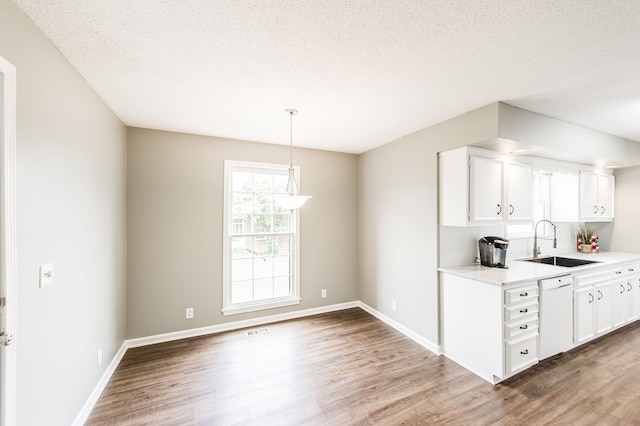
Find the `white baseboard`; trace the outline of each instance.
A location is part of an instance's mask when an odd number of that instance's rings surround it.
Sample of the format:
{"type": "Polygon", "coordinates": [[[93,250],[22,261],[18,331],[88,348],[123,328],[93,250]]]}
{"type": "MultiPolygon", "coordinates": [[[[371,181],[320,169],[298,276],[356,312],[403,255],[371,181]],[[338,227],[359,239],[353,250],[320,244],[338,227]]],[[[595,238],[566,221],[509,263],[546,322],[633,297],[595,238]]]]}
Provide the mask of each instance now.
{"type": "Polygon", "coordinates": [[[88,418],[92,410],[115,371],[125,354],[128,348],[125,340],[114,356],[92,392],[72,424],[74,426],[82,426],[88,418]]]}
{"type": "Polygon", "coordinates": [[[359,300],[358,306],[373,316],[387,324],[414,341],[427,349],[437,355],[441,355],[439,345],[435,344],[394,320],[372,308],[359,300]]]}
{"type": "Polygon", "coordinates": [[[172,341],[187,338],[194,337],[234,330],[277,322],[330,312],[359,307],[359,302],[350,302],[297,311],[281,314],[260,317],[252,319],[231,322],[217,325],[198,328],[132,339],[126,341],[127,347],[131,348],[172,341]]]}
{"type": "Polygon", "coordinates": [[[262,325],[277,322],[358,307],[380,320],[434,353],[440,355],[438,346],[404,326],[360,301],[343,303],[297,311],[216,325],[132,339],[125,340],[117,352],[73,423],[74,426],[80,426],[84,424],[109,381],[128,349],[187,338],[200,336],[262,325]]]}

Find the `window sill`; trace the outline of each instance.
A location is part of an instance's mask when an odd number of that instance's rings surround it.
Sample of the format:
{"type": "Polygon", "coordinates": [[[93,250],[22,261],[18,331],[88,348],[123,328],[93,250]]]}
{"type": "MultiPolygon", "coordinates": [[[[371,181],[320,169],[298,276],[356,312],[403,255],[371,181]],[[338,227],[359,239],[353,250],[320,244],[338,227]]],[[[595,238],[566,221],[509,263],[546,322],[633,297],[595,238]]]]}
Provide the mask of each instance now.
{"type": "Polygon", "coordinates": [[[290,299],[287,299],[274,302],[269,302],[257,304],[245,305],[234,307],[224,308],[222,312],[224,316],[231,315],[246,313],[263,310],[299,304],[301,300],[300,298],[294,298],[290,299]]]}

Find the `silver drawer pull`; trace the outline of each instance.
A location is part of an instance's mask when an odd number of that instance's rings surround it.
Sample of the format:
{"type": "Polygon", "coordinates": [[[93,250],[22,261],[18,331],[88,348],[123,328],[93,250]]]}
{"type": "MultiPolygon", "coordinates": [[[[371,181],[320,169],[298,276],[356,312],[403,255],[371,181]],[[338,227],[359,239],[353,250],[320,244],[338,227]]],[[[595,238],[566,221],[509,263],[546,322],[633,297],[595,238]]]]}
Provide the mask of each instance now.
{"type": "Polygon", "coordinates": [[[523,308],[525,309],[520,309],[519,312],[522,313],[526,313],[528,312],[528,308],[523,308]]]}
{"type": "Polygon", "coordinates": [[[520,293],[520,297],[524,297],[528,296],[528,292],[524,292],[526,293],[520,293]]]}
{"type": "Polygon", "coordinates": [[[524,325],[523,325],[519,327],[520,329],[524,330],[528,329],[528,325],[526,324],[524,325]]]}
{"type": "Polygon", "coordinates": [[[529,354],[529,353],[528,349],[525,350],[520,352],[520,354],[525,355],[529,354]]]}
{"type": "Polygon", "coordinates": [[[622,274],[622,272],[620,271],[616,271],[615,274],[618,275],[622,274]]]}

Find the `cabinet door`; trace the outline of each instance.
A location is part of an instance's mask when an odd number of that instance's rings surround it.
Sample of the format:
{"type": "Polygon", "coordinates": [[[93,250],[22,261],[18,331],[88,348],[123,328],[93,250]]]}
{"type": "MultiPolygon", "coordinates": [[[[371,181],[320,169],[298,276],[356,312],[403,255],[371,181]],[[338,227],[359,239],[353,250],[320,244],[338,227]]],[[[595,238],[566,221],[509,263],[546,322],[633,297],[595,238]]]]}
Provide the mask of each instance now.
{"type": "Polygon", "coordinates": [[[600,208],[598,200],[598,174],[587,171],[580,171],[580,187],[579,191],[580,201],[580,215],[581,219],[598,217],[599,215],[600,208]]]}
{"type": "Polygon", "coordinates": [[[574,343],[578,344],[586,341],[594,337],[594,300],[593,287],[587,287],[574,290],[574,343]]]}
{"type": "Polygon", "coordinates": [[[611,311],[611,295],[610,291],[611,287],[609,281],[594,285],[595,306],[596,312],[595,311],[596,334],[601,334],[606,332],[612,328],[611,311]]]}
{"type": "Polygon", "coordinates": [[[614,217],[614,195],[615,179],[613,175],[607,175],[603,174],[598,176],[598,191],[599,211],[599,215],[603,218],[608,218],[610,219],[614,217]]]}
{"type": "Polygon", "coordinates": [[[504,208],[502,204],[502,197],[503,163],[499,160],[489,158],[470,156],[470,221],[478,223],[493,223],[500,222],[504,208]]]}
{"type": "Polygon", "coordinates": [[[628,294],[630,295],[627,289],[627,281],[623,280],[618,280],[611,283],[612,303],[611,307],[612,311],[613,326],[616,327],[626,323],[629,317],[630,305],[629,301],[630,301],[628,294]]]}
{"type": "Polygon", "coordinates": [[[532,167],[524,164],[507,163],[507,209],[506,216],[508,220],[532,220],[533,212],[533,174],[532,167]]]}

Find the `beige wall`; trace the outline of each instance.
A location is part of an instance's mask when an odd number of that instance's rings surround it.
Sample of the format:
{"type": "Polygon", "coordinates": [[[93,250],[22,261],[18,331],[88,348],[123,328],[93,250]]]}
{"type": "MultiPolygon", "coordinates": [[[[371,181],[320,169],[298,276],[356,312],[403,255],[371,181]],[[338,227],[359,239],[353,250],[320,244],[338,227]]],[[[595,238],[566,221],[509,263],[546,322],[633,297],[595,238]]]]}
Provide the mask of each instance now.
{"type": "Polygon", "coordinates": [[[635,253],[640,253],[640,204],[638,201],[638,197],[640,185],[640,167],[633,167],[631,168],[620,169],[615,171],[616,184],[615,191],[615,219],[612,227],[611,250],[635,253]]]}
{"type": "Polygon", "coordinates": [[[438,255],[438,192],[437,152],[485,140],[496,136],[498,104],[492,104],[445,122],[417,132],[363,154],[359,158],[359,275],[358,296],[360,300],[428,340],[434,345],[438,345],[438,288],[437,277],[438,255]],[[397,312],[391,311],[394,299],[397,303],[397,312]]]}
{"type": "Polygon", "coordinates": [[[314,197],[301,209],[301,304],[249,314],[222,316],[222,302],[223,164],[225,159],[274,163],[287,163],[289,147],[133,128],[128,132],[128,281],[127,334],[129,338],[141,337],[339,303],[357,300],[357,159],[355,155],[294,148],[295,161],[301,168],[301,191],[314,197]],[[185,320],[185,310],[188,306],[195,309],[195,319],[185,320]],[[328,297],[322,300],[320,296],[322,288],[327,288],[328,297]]]}
{"type": "Polygon", "coordinates": [[[18,317],[15,343],[17,350],[17,420],[19,425],[70,425],[77,415],[125,337],[125,249],[126,129],[70,65],[10,0],[0,0],[0,54],[15,65],[17,70],[17,190],[18,317]],[[53,283],[43,289],[38,286],[39,265],[53,261],[56,275],[53,283]],[[102,348],[104,364],[97,368],[97,350],[102,348]]]}

